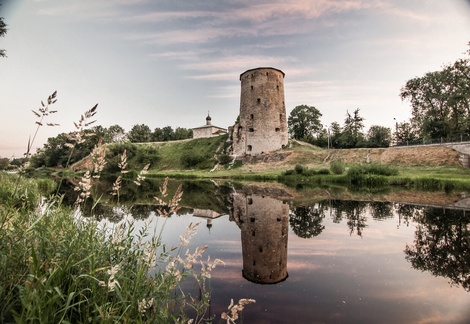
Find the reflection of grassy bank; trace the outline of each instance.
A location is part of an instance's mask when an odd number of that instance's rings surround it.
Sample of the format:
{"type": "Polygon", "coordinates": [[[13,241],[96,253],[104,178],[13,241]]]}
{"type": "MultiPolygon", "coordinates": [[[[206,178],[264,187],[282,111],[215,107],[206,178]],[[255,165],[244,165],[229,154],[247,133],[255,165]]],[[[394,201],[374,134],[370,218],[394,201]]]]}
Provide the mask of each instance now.
{"type": "Polygon", "coordinates": [[[328,184],[355,185],[372,187],[387,186],[397,186],[411,189],[442,190],[470,190],[470,170],[459,166],[459,154],[448,147],[436,147],[361,149],[328,150],[299,144],[295,141],[287,148],[280,151],[262,155],[260,159],[246,159],[231,166],[227,159],[226,150],[229,144],[225,135],[217,138],[198,139],[189,141],[139,145],[137,147],[144,148],[153,145],[153,154],[159,159],[143,159],[151,163],[148,177],[169,177],[182,179],[201,178],[224,178],[237,180],[278,181],[285,183],[307,183],[321,185],[328,184]],[[352,177],[350,169],[367,168],[369,164],[379,166],[384,169],[392,167],[399,171],[395,174],[357,174],[352,177]],[[341,160],[345,169],[343,173],[333,172],[332,166],[341,160]],[[302,165],[306,172],[299,174],[295,172],[295,166],[302,165]]]}

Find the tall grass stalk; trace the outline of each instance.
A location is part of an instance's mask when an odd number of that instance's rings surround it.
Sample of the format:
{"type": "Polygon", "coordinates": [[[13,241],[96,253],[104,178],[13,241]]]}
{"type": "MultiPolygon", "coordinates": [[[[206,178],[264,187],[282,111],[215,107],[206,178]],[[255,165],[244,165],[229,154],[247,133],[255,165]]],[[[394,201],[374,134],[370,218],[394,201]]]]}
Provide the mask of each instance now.
{"type": "MultiPolygon", "coordinates": [[[[40,198],[37,182],[16,176],[0,174],[0,310],[0,322],[69,323],[165,323],[186,322],[197,323],[214,320],[206,315],[210,299],[210,290],[208,286],[212,269],[224,263],[220,260],[201,259],[207,247],[196,247],[193,253],[186,247],[200,224],[191,224],[180,238],[179,247],[169,248],[161,241],[162,231],[158,235],[150,220],[138,230],[133,221],[123,222],[112,228],[100,224],[92,218],[81,217],[80,207],[90,196],[91,188],[105,165],[105,148],[98,145],[92,156],[93,167],[85,171],[80,182],[76,185],[77,197],[75,206],[66,206],[58,194],[47,200],[40,198]],[[193,283],[194,290],[187,290],[187,280],[193,283]],[[22,192],[21,198],[15,193],[22,192]]],[[[161,197],[155,200],[162,208],[159,217],[165,218],[177,211],[183,193],[180,186],[172,198],[167,197],[168,178],[160,189],[161,197]]],[[[79,123],[75,123],[76,130],[70,137],[75,141],[71,148],[85,140],[84,128],[95,121],[88,121],[96,112],[96,105],[80,117],[79,123]]],[[[231,315],[224,318],[235,323],[237,312],[254,300],[242,300],[235,306],[231,305],[231,315]]],[[[135,181],[138,186],[144,181],[149,165],[145,165],[135,181]]],[[[119,193],[120,183],[118,177],[111,191],[119,193]]],[[[126,172],[126,160],[121,158],[120,173],[126,172]]],[[[55,103],[56,91],[48,100],[48,104],[55,103]]],[[[46,113],[48,106],[42,104],[46,113]]]]}

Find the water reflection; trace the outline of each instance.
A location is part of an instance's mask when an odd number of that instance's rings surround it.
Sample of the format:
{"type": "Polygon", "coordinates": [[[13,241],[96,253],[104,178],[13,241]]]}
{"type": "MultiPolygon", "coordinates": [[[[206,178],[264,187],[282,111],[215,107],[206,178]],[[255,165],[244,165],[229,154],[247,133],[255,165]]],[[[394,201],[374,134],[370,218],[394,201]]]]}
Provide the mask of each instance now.
{"type": "MultiPolygon", "coordinates": [[[[285,196],[284,192],[271,188],[258,189],[231,185],[215,185],[210,182],[183,182],[184,194],[182,202],[184,206],[178,213],[182,215],[190,214],[205,218],[208,228],[212,227],[212,220],[228,214],[230,218],[240,228],[243,257],[243,277],[251,282],[275,284],[288,278],[287,266],[288,234],[289,227],[297,237],[305,239],[314,239],[322,234],[325,229],[325,219],[329,218],[335,224],[346,223],[348,235],[364,236],[368,226],[368,220],[382,221],[398,216],[397,228],[409,225],[411,221],[417,223],[414,235],[414,243],[404,245],[405,259],[416,269],[429,272],[434,275],[449,278],[452,284],[460,286],[470,291],[470,212],[464,210],[436,208],[386,202],[372,202],[331,199],[309,203],[308,201],[300,204],[285,199],[277,199],[278,196],[285,196]]],[[[121,221],[126,215],[136,219],[145,219],[149,217],[157,217],[159,207],[151,203],[151,198],[160,184],[157,182],[146,185],[146,193],[140,194],[134,190],[132,195],[121,196],[121,204],[89,202],[93,209],[83,213],[91,213],[98,219],[105,219],[114,223],[121,221]]],[[[175,188],[180,184],[172,183],[175,188]]]]}
{"type": "Polygon", "coordinates": [[[241,237],[243,261],[243,269],[242,273],[244,278],[255,283],[272,284],[285,280],[288,276],[287,267],[287,257],[289,208],[288,204],[279,200],[269,197],[260,195],[240,193],[235,192],[231,195],[233,203],[230,220],[235,221],[241,231],[241,237]]]}
{"type": "Polygon", "coordinates": [[[462,210],[441,210],[434,208],[416,208],[414,213],[415,215],[414,219],[418,222],[415,233],[414,243],[410,245],[407,244],[405,250],[406,258],[416,270],[428,271],[434,275],[449,278],[453,285],[461,286],[468,291],[470,291],[470,221],[469,217],[470,213],[462,210]]]}

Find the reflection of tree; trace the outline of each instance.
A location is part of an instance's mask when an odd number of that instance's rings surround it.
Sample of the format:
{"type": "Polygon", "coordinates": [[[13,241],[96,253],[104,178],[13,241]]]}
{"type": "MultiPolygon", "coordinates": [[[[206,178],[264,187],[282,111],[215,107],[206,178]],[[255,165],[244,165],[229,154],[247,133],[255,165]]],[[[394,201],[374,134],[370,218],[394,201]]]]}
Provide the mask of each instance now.
{"type": "Polygon", "coordinates": [[[393,204],[389,202],[370,202],[369,205],[371,214],[373,219],[378,220],[383,220],[387,218],[392,218],[394,217],[393,210],[393,204]]]}
{"type": "Polygon", "coordinates": [[[350,230],[350,235],[356,230],[357,235],[362,236],[362,232],[366,225],[365,209],[368,203],[359,201],[333,200],[331,203],[333,211],[333,221],[338,224],[343,218],[347,219],[347,224],[350,230]]]}
{"type": "Polygon", "coordinates": [[[290,225],[293,231],[298,237],[305,238],[309,238],[314,237],[318,235],[322,232],[325,227],[322,223],[323,219],[325,216],[325,205],[318,203],[314,206],[303,206],[295,207],[294,211],[291,211],[290,215],[289,220],[290,225]]]}
{"type": "Polygon", "coordinates": [[[399,218],[399,224],[397,225],[398,229],[400,227],[402,223],[408,226],[411,219],[412,219],[417,215],[421,214],[423,209],[422,207],[405,204],[400,204],[400,203],[396,205],[396,213],[398,214],[399,218]]]}
{"type": "Polygon", "coordinates": [[[422,214],[414,219],[420,224],[416,228],[414,245],[411,246],[407,245],[405,250],[406,258],[411,263],[414,268],[431,272],[433,275],[446,277],[450,279],[452,284],[460,285],[466,290],[470,292],[470,218],[464,211],[452,210],[445,210],[433,208],[425,208],[422,214]]]}

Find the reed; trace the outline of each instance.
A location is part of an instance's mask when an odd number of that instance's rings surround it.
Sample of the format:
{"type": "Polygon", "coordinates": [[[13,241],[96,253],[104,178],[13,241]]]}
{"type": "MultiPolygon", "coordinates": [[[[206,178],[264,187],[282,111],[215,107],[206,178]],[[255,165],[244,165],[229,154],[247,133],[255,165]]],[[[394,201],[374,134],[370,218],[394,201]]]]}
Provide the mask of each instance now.
{"type": "MultiPolygon", "coordinates": [[[[138,228],[132,220],[127,220],[113,227],[81,216],[81,207],[89,198],[94,185],[106,165],[106,149],[100,142],[94,149],[91,157],[92,165],[86,168],[76,186],[77,198],[73,206],[64,205],[60,194],[54,194],[45,200],[40,193],[40,188],[51,190],[56,189],[49,183],[25,178],[20,175],[0,174],[0,322],[71,323],[176,323],[198,323],[215,320],[206,313],[209,303],[211,270],[224,263],[220,260],[202,259],[206,247],[198,247],[191,251],[188,247],[191,238],[196,232],[199,224],[191,224],[181,236],[179,247],[167,247],[161,239],[162,232],[157,233],[153,222],[163,221],[177,211],[183,193],[180,186],[172,198],[167,195],[168,178],[160,189],[160,196],[155,199],[162,208],[160,216],[138,228]],[[189,280],[192,289],[186,288],[189,280]]],[[[75,125],[77,129],[71,136],[77,144],[86,139],[84,129],[91,124],[89,120],[96,112],[96,106],[86,112],[75,125]]],[[[127,158],[125,150],[119,159],[119,172],[110,191],[119,197],[122,175],[127,172],[127,158]]],[[[134,180],[135,185],[140,185],[144,182],[149,165],[145,165],[134,180]]],[[[230,322],[236,322],[233,304],[230,322]]],[[[247,302],[242,302],[236,310],[241,311],[247,302]]],[[[56,91],[50,100],[50,104],[55,103],[56,91]]]]}

